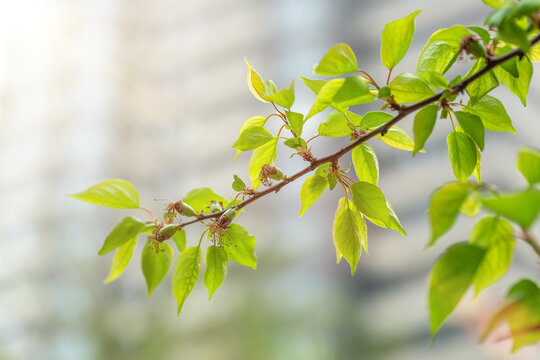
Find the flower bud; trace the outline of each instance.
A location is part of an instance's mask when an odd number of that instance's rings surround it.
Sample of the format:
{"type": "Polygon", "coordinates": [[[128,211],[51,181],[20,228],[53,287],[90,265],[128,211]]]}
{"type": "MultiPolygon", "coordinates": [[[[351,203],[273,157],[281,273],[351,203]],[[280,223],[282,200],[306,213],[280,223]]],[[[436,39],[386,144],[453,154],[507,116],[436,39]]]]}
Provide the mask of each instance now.
{"type": "Polygon", "coordinates": [[[227,228],[228,226],[237,215],[237,211],[235,209],[231,208],[226,210],[224,214],[217,220],[216,225],[223,229],[227,228]]]}
{"type": "Polygon", "coordinates": [[[217,212],[222,211],[223,209],[220,203],[216,202],[217,201],[212,201],[210,207],[209,205],[210,212],[214,213],[217,212]]]}
{"type": "Polygon", "coordinates": [[[469,54],[470,54],[477,58],[488,58],[487,53],[485,48],[481,42],[481,39],[478,37],[473,35],[469,35],[462,38],[461,41],[460,48],[469,54]]]}
{"type": "Polygon", "coordinates": [[[160,235],[167,239],[173,236],[179,229],[179,225],[171,224],[170,224],[162,227],[159,231],[160,235]]]}
{"type": "Polygon", "coordinates": [[[190,217],[197,216],[197,215],[193,208],[184,202],[180,201],[179,200],[176,204],[175,208],[178,213],[184,216],[190,217]]]}
{"type": "Polygon", "coordinates": [[[270,175],[269,178],[275,180],[284,180],[285,178],[285,176],[281,169],[278,168],[274,166],[274,167],[276,171],[275,173],[270,175]]]}

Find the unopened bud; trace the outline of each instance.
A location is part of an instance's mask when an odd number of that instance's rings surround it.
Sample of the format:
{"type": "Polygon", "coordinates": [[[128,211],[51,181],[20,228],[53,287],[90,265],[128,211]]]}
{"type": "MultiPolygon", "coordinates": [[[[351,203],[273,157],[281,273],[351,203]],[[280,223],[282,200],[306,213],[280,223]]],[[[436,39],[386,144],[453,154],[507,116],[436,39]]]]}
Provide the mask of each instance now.
{"type": "Polygon", "coordinates": [[[161,235],[167,239],[173,236],[179,229],[179,225],[171,224],[170,224],[162,227],[159,231],[160,235],[161,235]]]}
{"type": "Polygon", "coordinates": [[[487,53],[485,48],[482,44],[480,38],[473,35],[469,35],[461,38],[461,49],[474,56],[477,58],[487,58],[487,53]]]}
{"type": "Polygon", "coordinates": [[[216,202],[217,201],[212,201],[210,207],[209,205],[210,212],[214,213],[217,212],[222,211],[223,209],[220,203],[216,202]]]}
{"type": "Polygon", "coordinates": [[[193,208],[184,202],[180,201],[179,200],[176,204],[175,208],[178,213],[184,216],[190,217],[194,216],[198,216],[197,215],[193,208]]]}
{"type": "Polygon", "coordinates": [[[216,224],[221,228],[227,228],[228,226],[234,219],[237,215],[237,211],[234,209],[230,208],[225,211],[223,215],[217,220],[216,224]]]}
{"type": "Polygon", "coordinates": [[[277,180],[283,180],[286,178],[284,174],[280,169],[273,165],[272,165],[267,164],[262,167],[260,172],[259,175],[259,179],[262,183],[266,185],[270,185],[270,183],[268,179],[277,180]]]}

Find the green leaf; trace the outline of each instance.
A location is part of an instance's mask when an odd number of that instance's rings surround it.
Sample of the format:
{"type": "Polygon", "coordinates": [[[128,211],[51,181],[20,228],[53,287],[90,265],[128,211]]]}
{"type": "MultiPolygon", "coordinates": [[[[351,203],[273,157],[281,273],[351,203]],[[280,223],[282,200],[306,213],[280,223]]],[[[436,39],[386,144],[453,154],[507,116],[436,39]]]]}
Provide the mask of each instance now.
{"type": "Polygon", "coordinates": [[[389,23],[387,23],[382,33],[381,58],[384,66],[392,70],[400,61],[408,50],[413,38],[415,27],[414,18],[422,11],[418,10],[403,18],[389,23]]]}
{"type": "Polygon", "coordinates": [[[359,211],[367,216],[381,221],[385,226],[390,228],[392,225],[390,218],[386,200],[383,193],[377,186],[367,182],[362,181],[358,181],[351,186],[351,189],[353,197],[353,201],[356,207],[359,211]]]}
{"type": "Polygon", "coordinates": [[[283,108],[290,109],[294,103],[295,99],[294,86],[294,79],[293,79],[289,88],[290,89],[283,89],[277,92],[270,95],[265,95],[265,99],[269,101],[277,104],[283,107],[283,108]]]}
{"type": "Polygon", "coordinates": [[[389,84],[396,103],[411,103],[421,101],[435,95],[435,91],[432,86],[423,79],[411,73],[406,72],[399,75],[389,84]]]}
{"type": "Polygon", "coordinates": [[[358,69],[357,61],[354,53],[350,47],[346,44],[341,43],[332,47],[319,62],[319,63],[314,66],[313,70],[317,75],[332,76],[339,75],[352,72],[356,72],[358,69]]]}
{"type": "Polygon", "coordinates": [[[361,181],[368,182],[377,185],[379,177],[379,170],[377,158],[375,153],[372,147],[367,143],[363,143],[356,147],[352,151],[352,160],[357,177],[361,181]]]}
{"type": "Polygon", "coordinates": [[[507,113],[502,103],[497,99],[488,95],[482,97],[473,107],[471,103],[469,103],[466,109],[468,112],[472,112],[480,117],[486,130],[495,131],[503,131],[516,132],[512,125],[512,122],[507,113]]]}
{"type": "Polygon", "coordinates": [[[252,150],[261,146],[273,139],[272,134],[267,130],[262,127],[254,126],[250,127],[243,131],[238,140],[234,143],[232,147],[239,150],[243,151],[252,150]]]}
{"type": "Polygon", "coordinates": [[[321,88],[327,83],[327,81],[318,79],[310,79],[302,77],[301,78],[301,79],[307,87],[311,89],[316,95],[320,92],[321,88]]]}
{"type": "MultiPolygon", "coordinates": [[[[413,151],[415,144],[411,137],[403,130],[397,126],[393,126],[388,130],[384,136],[380,135],[376,136],[388,145],[398,149],[409,151],[413,151]]],[[[422,149],[420,152],[424,152],[422,149]]]]}
{"type": "Polygon", "coordinates": [[[476,147],[472,139],[467,134],[459,132],[452,132],[447,136],[448,152],[453,171],[453,172],[457,180],[464,182],[471,176],[475,168],[477,160],[476,147]]]}
{"type": "Polygon", "coordinates": [[[540,182],[540,153],[537,149],[529,148],[522,148],[519,153],[518,156],[517,166],[520,171],[527,180],[531,186],[535,184],[540,182]]]}
{"type": "Polygon", "coordinates": [[[433,336],[457,305],[473,280],[475,274],[484,254],[484,250],[471,244],[459,243],[450,247],[436,262],[432,270],[429,291],[429,303],[431,332],[433,336]]]}
{"type": "Polygon", "coordinates": [[[137,243],[137,236],[125,243],[117,249],[114,256],[112,261],[112,265],[108,276],[104,282],[105,284],[111,282],[117,278],[122,274],[129,263],[132,257],[134,249],[137,243]]]}
{"type": "Polygon", "coordinates": [[[224,281],[227,274],[228,266],[228,260],[227,253],[224,248],[217,246],[209,246],[206,253],[206,269],[204,275],[204,282],[209,291],[209,300],[214,293],[221,285],[224,281]]]}
{"type": "Polygon", "coordinates": [[[531,189],[517,193],[503,193],[495,195],[488,195],[483,198],[483,202],[484,206],[498,214],[505,217],[510,220],[515,222],[526,228],[530,227],[537,217],[540,210],[540,191],[531,189]]]}
{"type": "Polygon", "coordinates": [[[478,35],[479,35],[482,40],[482,41],[484,44],[485,45],[489,43],[491,37],[488,31],[488,30],[485,29],[481,27],[475,26],[467,26],[468,29],[473,31],[478,35]]]}
{"type": "Polygon", "coordinates": [[[529,49],[529,52],[530,60],[534,62],[540,62],[540,43],[537,43],[529,49]]]}
{"type": "Polygon", "coordinates": [[[249,88],[255,98],[264,103],[267,103],[268,101],[264,99],[265,94],[266,90],[266,87],[262,79],[258,73],[254,70],[248,60],[244,59],[248,67],[247,80],[249,88]]]}
{"type": "Polygon", "coordinates": [[[333,236],[336,249],[348,262],[351,268],[351,275],[354,275],[362,250],[362,243],[367,252],[367,228],[362,216],[351,201],[345,198],[341,198],[335,216],[333,228],[333,236]]]}
{"type": "MultiPolygon", "coordinates": [[[[485,74],[471,83],[465,88],[467,92],[471,98],[470,100],[470,104],[475,104],[485,95],[493,89],[497,87],[499,83],[493,71],[490,71],[486,74],[485,74]]],[[[465,78],[468,78],[479,71],[486,66],[485,59],[479,58],[474,65],[466,75],[465,78]]]]}
{"type": "Polygon", "coordinates": [[[480,193],[474,188],[468,195],[464,202],[462,204],[460,208],[460,212],[465,215],[469,217],[473,217],[477,216],[480,211],[482,207],[482,202],[480,193]]]}
{"type": "Polygon", "coordinates": [[[189,205],[193,208],[195,212],[199,212],[210,213],[209,207],[212,200],[218,202],[222,202],[224,206],[227,204],[227,200],[221,196],[217,194],[207,187],[200,187],[192,190],[185,195],[182,201],[189,205]]]}
{"type": "Polygon", "coordinates": [[[248,233],[246,229],[237,224],[231,224],[228,229],[225,230],[225,234],[222,239],[221,244],[227,253],[229,259],[234,261],[244,266],[247,266],[256,269],[257,263],[257,259],[254,250],[256,240],[254,236],[248,233]]]}
{"type": "Polygon", "coordinates": [[[431,198],[429,210],[432,234],[429,246],[433,245],[438,238],[445,233],[452,227],[463,203],[468,195],[471,185],[467,183],[450,182],[439,188],[434,192],[431,198]]]}
{"type": "Polygon", "coordinates": [[[422,149],[427,139],[428,139],[432,132],[436,121],[438,109],[437,105],[427,105],[418,112],[415,116],[413,128],[414,138],[415,138],[414,143],[413,156],[422,149]]]}
{"type": "Polygon", "coordinates": [[[237,176],[238,175],[233,175],[233,180],[234,178],[232,185],[233,190],[238,191],[236,192],[244,191],[246,188],[246,186],[242,179],[237,176]]]}
{"type": "Polygon", "coordinates": [[[325,122],[320,124],[318,130],[319,135],[327,137],[340,137],[350,135],[353,130],[354,125],[358,125],[362,118],[361,116],[348,112],[346,114],[336,111],[332,111],[334,112],[329,113],[327,117],[325,122]],[[349,125],[347,119],[348,117],[353,126],[349,125]]]}
{"type": "Polygon", "coordinates": [[[419,74],[419,76],[425,80],[430,84],[436,88],[445,89],[449,87],[449,81],[441,74],[435,71],[430,70],[426,70],[419,74]]]}
{"type": "Polygon", "coordinates": [[[497,9],[508,4],[510,0],[482,0],[485,4],[493,8],[497,9]]]}
{"type": "Polygon", "coordinates": [[[442,74],[446,73],[451,66],[455,61],[459,52],[459,47],[452,46],[442,41],[435,41],[431,42],[428,42],[421,53],[418,62],[416,72],[420,75],[427,71],[433,71],[442,74]]]}
{"type": "Polygon", "coordinates": [[[305,140],[300,138],[291,138],[284,141],[284,145],[296,150],[300,150],[302,148],[307,148],[307,144],[305,140]]]}
{"type": "Polygon", "coordinates": [[[256,126],[257,127],[262,127],[266,124],[267,118],[262,116],[254,116],[245,121],[243,125],[241,127],[239,131],[238,136],[240,136],[245,129],[256,126]]]}
{"type": "Polygon", "coordinates": [[[385,223],[378,219],[376,219],[366,216],[366,218],[374,224],[380,227],[387,228],[393,230],[395,230],[402,234],[402,235],[407,236],[407,234],[400,222],[391,205],[388,201],[386,203],[390,219],[390,226],[387,226],[385,223]]]}
{"type": "Polygon", "coordinates": [[[481,153],[479,149],[477,147],[476,149],[476,155],[477,161],[476,159],[476,164],[475,168],[473,172],[473,175],[476,179],[478,184],[480,184],[482,183],[481,176],[481,153]]]}
{"type": "Polygon", "coordinates": [[[302,185],[300,192],[300,196],[301,208],[299,216],[302,216],[305,211],[317,200],[328,187],[328,182],[326,178],[316,174],[307,178],[302,185]]]}
{"type": "Polygon", "coordinates": [[[139,208],[139,194],[132,184],[122,179],[110,179],[96,184],[81,192],[76,194],[68,195],[71,197],[94,204],[119,209],[130,209],[139,208]]]}
{"type": "Polygon", "coordinates": [[[498,80],[513,93],[520,98],[523,105],[526,106],[526,100],[531,79],[533,71],[533,67],[531,62],[526,56],[521,59],[516,61],[516,66],[519,76],[515,77],[503,68],[497,67],[493,70],[498,80]]]}
{"type": "Polygon", "coordinates": [[[485,217],[476,224],[471,233],[470,243],[486,250],[485,254],[479,265],[473,280],[476,296],[485,288],[493,284],[503,277],[507,271],[512,261],[515,242],[513,234],[513,229],[510,223],[498,217],[485,217]]]}
{"type": "Polygon", "coordinates": [[[385,123],[389,121],[393,118],[393,115],[382,111],[372,111],[365,114],[361,120],[360,125],[360,129],[364,131],[371,130],[376,128],[385,123]]]}
{"type": "Polygon", "coordinates": [[[251,180],[253,189],[256,190],[261,183],[259,178],[259,174],[263,166],[267,164],[273,164],[277,154],[276,150],[278,139],[274,138],[274,139],[268,142],[262,146],[254,150],[251,157],[248,167],[249,171],[249,176],[251,180]]]}
{"type": "Polygon", "coordinates": [[[98,255],[103,255],[123,245],[127,242],[131,240],[139,234],[139,232],[145,225],[142,221],[136,218],[131,216],[127,216],[118,222],[107,236],[103,245],[101,249],[99,250],[98,255]]]}
{"type": "Polygon", "coordinates": [[[186,299],[193,289],[198,278],[201,259],[201,255],[200,246],[195,247],[191,247],[184,250],[179,257],[176,263],[173,275],[172,284],[172,290],[178,305],[177,315],[179,315],[186,299]]]}
{"type": "Polygon", "coordinates": [[[458,121],[460,125],[467,134],[473,139],[480,149],[480,150],[484,150],[484,136],[485,130],[482,122],[479,116],[469,113],[460,111],[456,111],[455,114],[458,121]]]}
{"type": "MultiPolygon", "coordinates": [[[[151,297],[154,289],[160,284],[168,272],[172,264],[173,250],[171,246],[168,243],[162,242],[159,245],[159,251],[156,252],[155,247],[149,244],[146,244],[143,250],[141,258],[141,266],[143,274],[145,278],[148,290],[148,297],[151,297]]],[[[176,276],[176,269],[175,274],[176,276]]]]}
{"type": "Polygon", "coordinates": [[[172,237],[172,239],[175,243],[177,247],[179,252],[181,252],[185,249],[186,243],[186,235],[184,230],[182,229],[181,229],[175,233],[172,237]]]}
{"type": "Polygon", "coordinates": [[[329,188],[332,191],[334,189],[338,182],[338,179],[335,173],[331,172],[330,172],[327,177],[327,180],[329,188]]]}
{"type": "Polygon", "coordinates": [[[300,137],[302,133],[303,129],[304,120],[302,114],[294,112],[286,111],[285,113],[288,120],[291,128],[295,133],[297,137],[300,137]]]}

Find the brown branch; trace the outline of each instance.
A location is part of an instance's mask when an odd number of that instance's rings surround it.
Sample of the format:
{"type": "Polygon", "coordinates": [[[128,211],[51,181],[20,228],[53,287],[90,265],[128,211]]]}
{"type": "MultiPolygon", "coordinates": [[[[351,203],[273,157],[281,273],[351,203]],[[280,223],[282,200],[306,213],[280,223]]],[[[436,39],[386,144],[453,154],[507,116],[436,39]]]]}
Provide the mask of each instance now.
{"type": "MultiPolygon", "coordinates": [[[[485,67],[473,75],[450,88],[419,102],[413,104],[408,106],[401,106],[397,115],[391,120],[365,135],[361,136],[355,141],[345,147],[330,155],[312,161],[310,165],[280,182],[262,191],[257,192],[250,198],[240,203],[232,206],[237,209],[241,209],[253,202],[273,192],[277,192],[283,187],[315,169],[322,164],[329,162],[334,162],[353,149],[363,143],[378,135],[384,136],[389,129],[398,122],[410,114],[422,108],[427,105],[439,100],[442,96],[448,92],[456,94],[464,91],[468,85],[497,66],[515,57],[522,57],[526,54],[520,49],[516,49],[496,58],[489,58],[485,67]]],[[[222,215],[227,209],[222,211],[210,214],[206,214],[194,219],[181,224],[181,228],[207,219],[216,218],[222,215]]],[[[531,47],[538,42],[540,42],[540,33],[531,40],[531,47]]],[[[540,255],[540,247],[534,250],[540,255]]]]}
{"type": "Polygon", "coordinates": [[[519,237],[531,246],[537,255],[540,256],[540,245],[533,235],[526,229],[523,227],[521,228],[522,232],[523,233],[519,237]]]}

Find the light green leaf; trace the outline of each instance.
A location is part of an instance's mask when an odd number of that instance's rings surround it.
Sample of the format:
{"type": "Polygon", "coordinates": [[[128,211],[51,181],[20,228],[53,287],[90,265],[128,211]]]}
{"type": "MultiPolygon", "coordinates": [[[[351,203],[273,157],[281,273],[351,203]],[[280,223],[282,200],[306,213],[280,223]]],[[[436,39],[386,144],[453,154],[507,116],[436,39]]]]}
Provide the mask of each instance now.
{"type": "Polygon", "coordinates": [[[207,187],[200,187],[192,190],[185,195],[182,201],[191,206],[194,210],[194,211],[199,213],[201,212],[208,213],[210,212],[209,207],[212,200],[218,202],[222,202],[224,206],[227,204],[227,200],[221,196],[217,194],[207,187]]]}
{"type": "Polygon", "coordinates": [[[537,43],[529,49],[529,52],[530,60],[534,62],[540,62],[540,43],[537,43]]]}
{"type": "Polygon", "coordinates": [[[191,247],[184,250],[179,257],[176,263],[173,275],[172,284],[172,291],[178,305],[177,315],[179,315],[186,299],[193,289],[198,278],[201,259],[201,255],[200,246],[195,247],[191,247]]]}
{"type": "Polygon", "coordinates": [[[365,131],[374,129],[385,123],[389,121],[393,118],[393,115],[382,111],[372,111],[365,114],[361,120],[360,125],[361,130],[365,131]]]}
{"type": "Polygon", "coordinates": [[[98,255],[103,255],[123,245],[127,242],[131,240],[139,234],[139,232],[145,225],[142,221],[136,218],[131,216],[127,216],[118,222],[107,236],[103,245],[101,249],[99,250],[98,255]]]}
{"type": "Polygon", "coordinates": [[[438,109],[437,105],[427,105],[418,112],[415,116],[413,128],[414,137],[415,137],[414,143],[413,156],[422,149],[427,139],[428,139],[432,132],[436,121],[438,109]]]}
{"type": "Polygon", "coordinates": [[[473,282],[476,296],[485,288],[493,284],[503,277],[507,271],[512,261],[515,242],[513,234],[513,229],[510,223],[498,217],[485,217],[476,224],[471,233],[470,243],[486,250],[485,254],[480,263],[474,277],[473,282]]]}
{"type": "Polygon", "coordinates": [[[242,191],[246,189],[246,185],[245,184],[237,175],[233,175],[233,180],[234,178],[232,185],[233,190],[237,191],[238,192],[242,191]]]}
{"type": "Polygon", "coordinates": [[[505,193],[494,195],[486,195],[483,199],[484,206],[498,214],[507,218],[517,223],[526,228],[530,227],[537,217],[540,210],[540,191],[531,189],[517,193],[505,193]]]}
{"type": "Polygon", "coordinates": [[[320,124],[318,130],[319,135],[327,137],[339,137],[346,136],[350,135],[353,130],[354,125],[358,125],[362,119],[362,117],[354,113],[348,112],[344,115],[342,112],[334,111],[329,113],[327,117],[325,122],[320,124]],[[353,126],[349,125],[348,118],[353,126]]]}
{"type": "Polygon", "coordinates": [[[465,215],[469,217],[473,217],[477,216],[480,211],[482,207],[482,202],[480,193],[476,189],[472,189],[474,190],[470,191],[467,197],[460,207],[460,212],[465,215]]]}
{"type": "Polygon", "coordinates": [[[436,88],[445,89],[449,87],[449,82],[443,75],[438,72],[430,70],[426,70],[419,74],[419,76],[425,80],[430,84],[436,88]]]}
{"type": "Polygon", "coordinates": [[[288,120],[291,128],[295,133],[297,137],[300,137],[302,133],[303,129],[304,120],[302,114],[294,112],[286,111],[285,113],[288,120]]]}
{"type": "Polygon", "coordinates": [[[181,252],[185,249],[186,243],[186,235],[184,230],[182,229],[181,229],[175,233],[172,237],[172,239],[175,243],[177,247],[179,252],[181,252]]]}
{"type": "Polygon", "coordinates": [[[427,44],[438,41],[441,41],[453,47],[459,48],[462,38],[472,34],[465,26],[461,25],[454,25],[453,27],[440,29],[433,33],[429,39],[427,44]]]}
{"type": "MultiPolygon", "coordinates": [[[[490,71],[486,74],[485,74],[471,83],[465,88],[470,97],[470,104],[473,105],[477,103],[481,98],[499,85],[499,83],[493,71],[490,71]]],[[[466,75],[465,78],[468,78],[479,71],[486,66],[485,63],[485,59],[481,58],[476,61],[475,64],[466,75]]]]}
{"type": "Polygon", "coordinates": [[[476,114],[480,117],[486,130],[495,131],[503,131],[516,132],[512,125],[512,123],[502,103],[497,99],[488,95],[483,97],[473,106],[469,103],[466,109],[466,111],[476,114]]]}
{"type": "Polygon", "coordinates": [[[442,41],[434,41],[432,42],[428,42],[421,53],[418,62],[416,71],[419,75],[427,71],[433,71],[442,74],[446,73],[451,66],[455,61],[459,52],[459,46],[457,47],[448,44],[442,41]]]}
{"type": "MultiPolygon", "coordinates": [[[[367,252],[367,228],[362,216],[351,201],[345,198],[341,198],[335,216],[333,228],[333,237],[337,252],[341,253],[344,258],[348,261],[351,268],[351,275],[354,275],[358,261],[361,255],[362,247],[362,243],[367,252]]],[[[339,263],[339,255],[338,260],[339,263]]]]}
{"type": "Polygon", "coordinates": [[[237,141],[233,144],[233,148],[243,151],[252,150],[261,146],[273,139],[272,134],[267,130],[262,127],[257,126],[253,126],[244,130],[240,135],[237,141]]]}
{"type": "Polygon", "coordinates": [[[527,180],[531,186],[539,182],[540,182],[540,153],[537,149],[529,148],[522,148],[519,153],[518,156],[517,166],[520,171],[527,180]]]}
{"type": "Polygon", "coordinates": [[[382,42],[381,49],[381,58],[384,66],[392,70],[401,60],[407,51],[412,41],[415,29],[414,18],[422,11],[418,10],[401,19],[386,24],[381,37],[382,42]]]}
{"type": "Polygon", "coordinates": [[[266,124],[267,118],[262,116],[254,116],[244,122],[239,131],[238,136],[240,136],[245,129],[256,126],[258,127],[262,127],[266,124]]]}
{"type": "Polygon", "coordinates": [[[366,216],[366,218],[374,224],[380,227],[387,228],[393,230],[395,230],[402,234],[402,235],[407,236],[407,234],[400,222],[391,205],[388,201],[386,203],[390,219],[390,226],[387,226],[385,223],[378,219],[376,219],[366,216]]]}
{"type": "Polygon", "coordinates": [[[375,153],[372,147],[367,143],[363,143],[356,147],[352,151],[352,160],[356,174],[359,180],[371,183],[377,186],[379,177],[379,170],[377,158],[375,153]]]}
{"type": "Polygon", "coordinates": [[[392,227],[386,200],[383,193],[377,186],[367,182],[362,181],[358,181],[351,186],[351,189],[353,197],[353,201],[356,207],[359,211],[367,216],[381,221],[388,228],[392,227]]]}
{"type": "Polygon", "coordinates": [[[265,94],[266,90],[266,87],[262,79],[258,73],[254,70],[248,60],[244,59],[248,67],[247,80],[249,88],[255,98],[264,103],[267,103],[268,101],[264,99],[265,94]]]}
{"type": "Polygon", "coordinates": [[[477,181],[478,185],[482,183],[481,176],[481,153],[479,149],[477,147],[476,149],[476,153],[477,157],[476,164],[474,171],[473,170],[473,175],[477,181]]]}
{"type": "Polygon", "coordinates": [[[251,157],[248,167],[249,171],[249,176],[252,182],[252,186],[255,191],[261,183],[259,178],[259,174],[263,166],[267,164],[273,164],[277,154],[276,150],[278,139],[274,138],[274,139],[268,142],[262,146],[254,150],[251,157]]]}
{"type": "Polygon", "coordinates": [[[305,211],[321,196],[328,186],[328,182],[326,178],[316,174],[307,178],[302,185],[300,192],[300,196],[301,208],[299,216],[302,216],[305,211]]]}
{"type": "Polygon", "coordinates": [[[508,4],[510,0],[482,0],[485,4],[493,8],[497,9],[508,4]]]}
{"type": "Polygon", "coordinates": [[[217,246],[209,246],[206,253],[206,269],[204,275],[204,282],[209,291],[209,300],[214,293],[221,285],[224,281],[226,277],[228,268],[228,260],[227,253],[224,248],[217,246]]]}
{"type": "Polygon", "coordinates": [[[455,114],[458,121],[460,125],[467,134],[473,139],[480,149],[480,150],[484,150],[484,136],[485,130],[482,122],[479,116],[469,113],[460,111],[456,111],[455,114]]]}
{"type": "Polygon", "coordinates": [[[393,96],[397,103],[409,103],[416,102],[427,99],[431,96],[435,95],[435,91],[432,86],[423,79],[411,73],[406,72],[399,75],[389,84],[393,96]]]}
{"type": "Polygon", "coordinates": [[[490,35],[489,31],[482,27],[476,26],[467,26],[467,29],[471,30],[481,37],[483,44],[485,45],[488,44],[490,41],[491,36],[490,35]]]}
{"type": "Polygon", "coordinates": [[[149,299],[152,295],[153,291],[161,282],[167,274],[172,264],[173,252],[173,248],[167,243],[163,242],[159,244],[159,251],[156,251],[155,247],[149,244],[146,244],[141,255],[141,268],[147,284],[149,299]]]}
{"type": "Polygon", "coordinates": [[[283,107],[283,108],[290,109],[294,103],[295,100],[294,79],[293,79],[289,88],[290,89],[283,89],[270,95],[266,95],[264,98],[269,101],[277,104],[283,107]]]}
{"type": "MultiPolygon", "coordinates": [[[[409,135],[403,130],[397,126],[393,126],[388,130],[384,136],[380,135],[376,136],[388,145],[398,149],[409,151],[413,151],[415,144],[409,135]]],[[[420,152],[424,152],[422,149],[420,152]]]]}
{"type": "Polygon", "coordinates": [[[429,291],[429,302],[431,333],[433,337],[440,327],[457,305],[473,280],[474,276],[481,261],[484,255],[484,250],[471,244],[459,243],[450,247],[436,262],[432,270],[429,291]]]}
{"type": "Polygon", "coordinates": [[[532,75],[533,71],[533,67],[531,62],[526,56],[521,59],[516,61],[516,65],[519,76],[515,77],[503,68],[497,67],[493,70],[498,80],[513,93],[520,98],[523,105],[526,106],[526,100],[532,75]]]}
{"type": "Polygon", "coordinates": [[[319,63],[314,66],[313,70],[317,75],[332,76],[339,75],[352,72],[356,72],[358,70],[357,61],[354,53],[350,47],[346,44],[341,43],[332,47],[319,62],[319,63]]]}
{"type": "Polygon", "coordinates": [[[108,276],[104,282],[105,284],[111,282],[117,278],[122,274],[129,263],[132,257],[134,249],[137,243],[137,236],[125,243],[117,249],[114,256],[112,261],[112,265],[108,276]]]}
{"type": "Polygon", "coordinates": [[[451,228],[458,214],[463,203],[468,195],[471,185],[467,183],[450,182],[439,188],[434,192],[431,198],[429,210],[432,234],[429,246],[433,245],[437,239],[451,228]]]}
{"type": "Polygon", "coordinates": [[[229,259],[234,261],[242,265],[256,269],[257,263],[257,259],[254,250],[256,240],[254,236],[248,233],[246,229],[237,224],[231,224],[228,229],[225,230],[225,234],[221,241],[221,244],[227,253],[229,259]]]}
{"type": "Polygon", "coordinates": [[[447,136],[448,152],[454,175],[459,181],[464,182],[468,179],[473,172],[475,168],[477,160],[476,147],[472,139],[467,134],[459,132],[452,132],[447,136]]]}
{"type": "Polygon", "coordinates": [[[302,77],[301,78],[301,79],[307,87],[311,89],[316,95],[320,92],[321,88],[327,83],[327,81],[318,79],[310,79],[302,77]]]}
{"type": "Polygon", "coordinates": [[[119,209],[139,208],[139,194],[132,184],[122,179],[110,179],[96,184],[81,192],[76,194],[68,195],[71,197],[94,204],[119,209]]]}

